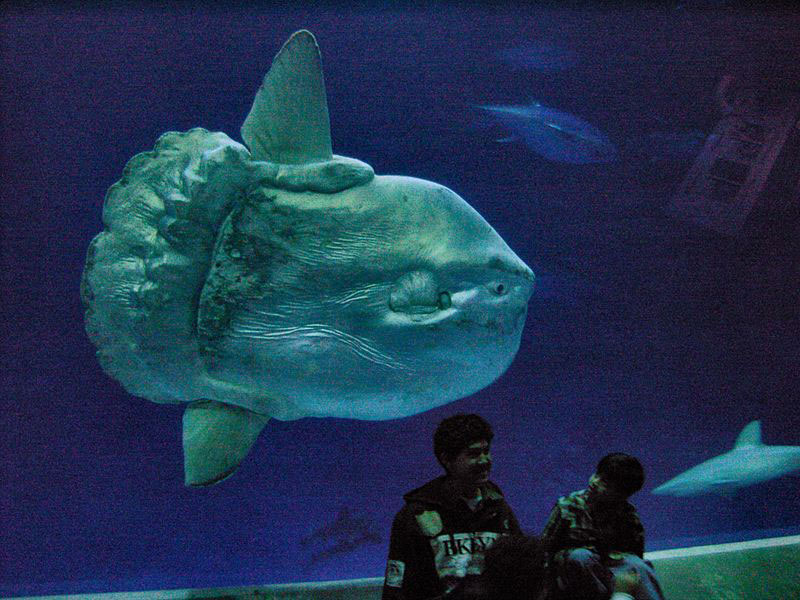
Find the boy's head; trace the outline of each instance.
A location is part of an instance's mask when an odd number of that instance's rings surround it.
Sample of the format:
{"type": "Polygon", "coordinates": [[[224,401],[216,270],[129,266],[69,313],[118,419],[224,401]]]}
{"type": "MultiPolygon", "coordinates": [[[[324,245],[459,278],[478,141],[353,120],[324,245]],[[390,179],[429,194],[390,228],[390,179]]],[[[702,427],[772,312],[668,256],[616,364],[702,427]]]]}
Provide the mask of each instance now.
{"type": "Polygon", "coordinates": [[[602,481],[611,486],[620,494],[627,498],[642,488],[645,480],[644,470],[638,459],[625,453],[616,452],[604,456],[597,465],[595,473],[602,481]]]}
{"type": "Polygon", "coordinates": [[[460,453],[476,442],[485,442],[489,445],[493,438],[493,432],[491,426],[483,418],[476,414],[456,414],[441,421],[436,430],[433,439],[434,453],[437,459],[449,474],[448,464],[457,458],[460,453]]]}

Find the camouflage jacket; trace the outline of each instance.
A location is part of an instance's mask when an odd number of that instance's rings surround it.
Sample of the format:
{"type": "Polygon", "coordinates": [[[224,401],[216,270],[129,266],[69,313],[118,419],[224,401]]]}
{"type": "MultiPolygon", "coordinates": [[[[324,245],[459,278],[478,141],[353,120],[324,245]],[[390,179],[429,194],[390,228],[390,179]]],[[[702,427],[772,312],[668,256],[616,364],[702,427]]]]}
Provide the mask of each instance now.
{"type": "Polygon", "coordinates": [[[422,600],[446,596],[463,578],[481,575],[483,567],[483,553],[500,535],[521,533],[519,524],[498,487],[489,481],[481,486],[483,501],[476,511],[470,510],[465,501],[456,495],[445,477],[440,477],[404,495],[405,507],[398,512],[392,526],[388,560],[382,596],[383,600],[422,600]]]}
{"type": "Polygon", "coordinates": [[[609,507],[596,505],[587,502],[587,490],[579,490],[559,499],[553,509],[542,534],[542,540],[548,564],[560,562],[566,550],[583,547],[594,551],[604,558],[611,552],[626,552],[642,557],[644,552],[644,528],[633,505],[625,501],[609,507]]]}

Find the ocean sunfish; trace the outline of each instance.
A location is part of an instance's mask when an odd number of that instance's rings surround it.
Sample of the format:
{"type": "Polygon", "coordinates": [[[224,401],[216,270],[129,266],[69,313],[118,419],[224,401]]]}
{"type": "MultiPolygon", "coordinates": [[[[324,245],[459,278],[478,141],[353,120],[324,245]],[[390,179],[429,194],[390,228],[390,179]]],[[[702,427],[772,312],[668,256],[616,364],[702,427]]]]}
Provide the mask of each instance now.
{"type": "Polygon", "coordinates": [[[486,387],[508,368],[518,349],[535,275],[482,217],[452,190],[431,182],[404,176],[376,176],[367,163],[332,154],[326,93],[317,43],[308,31],[294,33],[274,59],[242,127],[243,146],[223,133],[202,129],[162,134],[153,150],[133,157],[106,196],[103,209],[104,230],[89,245],[81,286],[86,328],[102,368],[132,394],[160,403],[187,403],[183,419],[184,468],[186,485],[208,485],[224,479],[238,467],[269,418],[333,417],[376,420],[406,417],[461,398],[486,387]]]}

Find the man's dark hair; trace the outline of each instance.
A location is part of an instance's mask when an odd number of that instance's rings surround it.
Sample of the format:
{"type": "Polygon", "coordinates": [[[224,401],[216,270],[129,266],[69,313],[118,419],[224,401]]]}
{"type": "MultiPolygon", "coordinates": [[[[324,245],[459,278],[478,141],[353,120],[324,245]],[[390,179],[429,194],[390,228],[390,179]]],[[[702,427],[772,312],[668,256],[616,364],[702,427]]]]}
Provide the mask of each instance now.
{"type": "Polygon", "coordinates": [[[638,459],[625,453],[616,452],[604,456],[599,462],[596,469],[596,474],[624,495],[629,496],[641,489],[645,480],[644,470],[638,459]]]}
{"type": "Polygon", "coordinates": [[[458,455],[463,450],[473,443],[484,440],[490,443],[493,437],[493,432],[490,424],[477,414],[457,414],[440,421],[433,438],[435,456],[443,466],[442,458],[451,459],[458,455]]]}

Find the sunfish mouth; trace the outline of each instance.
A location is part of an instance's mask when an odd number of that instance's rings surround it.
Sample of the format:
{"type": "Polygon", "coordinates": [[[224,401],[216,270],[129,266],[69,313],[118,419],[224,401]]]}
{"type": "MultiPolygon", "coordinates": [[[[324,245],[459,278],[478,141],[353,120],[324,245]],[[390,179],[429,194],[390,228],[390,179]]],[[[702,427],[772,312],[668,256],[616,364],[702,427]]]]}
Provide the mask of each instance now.
{"type": "Polygon", "coordinates": [[[471,326],[485,330],[495,337],[498,333],[502,336],[511,335],[523,327],[527,311],[527,304],[521,304],[518,309],[510,311],[496,312],[468,310],[453,307],[432,313],[390,313],[387,318],[390,323],[400,325],[413,325],[427,327],[450,324],[467,327],[471,326]]]}

